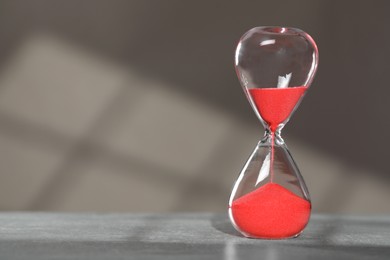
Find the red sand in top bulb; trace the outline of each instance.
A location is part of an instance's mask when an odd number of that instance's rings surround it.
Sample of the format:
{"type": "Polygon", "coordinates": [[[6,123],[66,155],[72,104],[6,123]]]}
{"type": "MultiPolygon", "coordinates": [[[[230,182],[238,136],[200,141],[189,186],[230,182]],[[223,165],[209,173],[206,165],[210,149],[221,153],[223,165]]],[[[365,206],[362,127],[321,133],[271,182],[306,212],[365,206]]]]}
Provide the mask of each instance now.
{"type": "Polygon", "coordinates": [[[278,126],[288,118],[299,100],[306,90],[308,88],[304,86],[298,86],[300,87],[278,88],[257,88],[249,89],[249,92],[261,116],[265,122],[269,125],[272,132],[274,132],[278,126]]]}
{"type": "Polygon", "coordinates": [[[268,183],[263,186],[233,201],[230,210],[236,226],[244,233],[251,237],[272,239],[292,237],[299,234],[308,223],[310,216],[311,206],[310,202],[300,197],[278,184],[274,183],[268,183]]]}

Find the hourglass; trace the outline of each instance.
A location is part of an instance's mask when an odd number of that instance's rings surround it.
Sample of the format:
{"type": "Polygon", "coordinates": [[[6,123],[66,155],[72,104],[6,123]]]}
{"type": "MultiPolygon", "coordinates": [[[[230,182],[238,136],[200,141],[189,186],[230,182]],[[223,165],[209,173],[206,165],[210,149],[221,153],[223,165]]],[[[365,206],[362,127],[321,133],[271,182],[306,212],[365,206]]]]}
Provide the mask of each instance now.
{"type": "Polygon", "coordinates": [[[235,55],[235,66],[237,75],[247,97],[253,109],[265,128],[265,134],[256,147],[245,164],[233,188],[229,202],[229,217],[234,227],[245,236],[253,238],[276,239],[295,237],[301,233],[309,221],[311,210],[311,203],[307,188],[297,166],[280,134],[282,129],[298,106],[310,85],[316,72],[318,61],[318,52],[316,44],[308,34],[299,29],[279,27],[256,27],[244,34],[238,44],[235,55]]]}

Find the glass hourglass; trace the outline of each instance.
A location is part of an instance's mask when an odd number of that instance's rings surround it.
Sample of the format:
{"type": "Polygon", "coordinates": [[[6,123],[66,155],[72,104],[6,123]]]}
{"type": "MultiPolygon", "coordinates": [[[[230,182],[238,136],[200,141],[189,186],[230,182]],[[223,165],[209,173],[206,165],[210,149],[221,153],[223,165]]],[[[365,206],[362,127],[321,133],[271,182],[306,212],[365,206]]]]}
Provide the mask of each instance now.
{"type": "Polygon", "coordinates": [[[310,85],[316,72],[318,61],[318,52],[316,44],[308,34],[299,29],[279,27],[257,27],[250,30],[243,35],[238,44],[235,55],[235,66],[237,75],[251,106],[265,128],[265,135],[259,142],[245,164],[233,188],[229,202],[229,217],[234,227],[245,236],[253,238],[276,239],[295,237],[301,233],[309,221],[311,210],[311,203],[307,188],[297,166],[280,134],[282,129],[298,106],[310,85]]]}

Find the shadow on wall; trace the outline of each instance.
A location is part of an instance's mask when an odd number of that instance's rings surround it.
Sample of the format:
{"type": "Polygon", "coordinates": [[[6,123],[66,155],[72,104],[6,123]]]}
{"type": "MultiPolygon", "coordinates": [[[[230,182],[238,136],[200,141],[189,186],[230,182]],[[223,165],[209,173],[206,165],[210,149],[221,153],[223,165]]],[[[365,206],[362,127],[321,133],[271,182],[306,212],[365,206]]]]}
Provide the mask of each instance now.
{"type": "Polygon", "coordinates": [[[342,159],[381,172],[387,172],[386,151],[383,142],[390,130],[385,120],[388,109],[387,95],[386,60],[390,52],[387,48],[390,38],[381,25],[388,24],[387,3],[373,4],[363,1],[339,3],[315,1],[300,1],[299,5],[282,1],[266,2],[245,2],[236,3],[216,2],[211,4],[195,3],[138,1],[124,2],[113,4],[105,1],[52,3],[48,1],[39,1],[27,4],[22,1],[9,1],[3,9],[1,31],[3,47],[1,57],[6,56],[18,40],[38,30],[48,31],[70,39],[92,50],[129,66],[148,77],[169,82],[168,87],[177,87],[174,91],[188,93],[201,100],[243,118],[253,125],[257,123],[243,95],[233,71],[232,58],[236,42],[246,30],[256,25],[287,25],[304,29],[315,38],[320,49],[320,68],[311,90],[288,128],[289,133],[342,159]]]}
{"type": "MultiPolygon", "coordinates": [[[[105,1],[63,1],[59,3],[43,0],[34,2],[16,1],[4,1],[0,10],[0,59],[2,67],[7,67],[9,59],[25,40],[38,33],[54,35],[84,47],[85,49],[132,71],[135,76],[163,82],[165,84],[143,83],[137,88],[130,87],[125,72],[106,74],[107,68],[94,68],[92,75],[99,74],[106,76],[85,83],[96,87],[93,94],[95,98],[79,99],[80,104],[93,102],[91,110],[64,112],[63,116],[67,120],[51,119],[55,124],[54,131],[46,130],[34,137],[56,139],[66,154],[66,159],[46,171],[51,172],[60,172],[44,185],[57,193],[67,180],[56,177],[66,175],[69,160],[85,162],[84,151],[102,151],[89,143],[92,136],[111,120],[105,111],[115,112],[122,111],[119,105],[136,91],[150,91],[164,95],[162,89],[173,95],[188,96],[194,101],[213,109],[234,116],[240,124],[257,130],[259,125],[244,96],[234,73],[233,56],[236,42],[245,31],[257,25],[287,25],[301,28],[311,34],[318,44],[320,52],[320,62],[318,74],[309,93],[289,125],[286,132],[298,140],[320,150],[324,153],[356,167],[373,171],[373,177],[388,182],[387,171],[387,152],[384,143],[390,133],[390,127],[385,120],[390,107],[387,97],[386,61],[390,53],[389,47],[390,37],[383,29],[384,25],[389,24],[388,3],[374,4],[363,1],[337,3],[320,1],[301,1],[297,4],[280,1],[266,2],[239,1],[235,3],[218,1],[210,3],[171,1],[166,2],[138,1],[109,2],[105,1]],[[60,134],[63,128],[70,128],[71,137],[60,134]],[[85,125],[80,128],[70,126],[73,120],[81,120],[72,125],[85,125]],[[113,86],[109,91],[100,84],[113,86]],[[84,117],[76,117],[80,113],[86,113],[84,117]],[[118,77],[123,81],[115,82],[118,77]]],[[[24,130],[26,126],[5,114],[0,117],[3,130],[15,135],[20,131],[25,131],[27,135],[41,130],[37,129],[24,130]],[[16,129],[7,127],[10,121],[21,126],[16,129]]],[[[205,172],[196,178],[206,179],[197,187],[196,180],[189,178],[184,181],[186,190],[202,189],[205,181],[212,185],[219,182],[209,177],[213,173],[205,172]]],[[[47,204],[39,202],[52,199],[44,191],[38,199],[28,203],[32,209],[45,209],[47,204]]],[[[209,131],[203,134],[212,140],[230,124],[221,119],[220,128],[215,127],[215,136],[209,131]]],[[[175,133],[177,141],[186,142],[187,138],[202,141],[204,137],[195,133],[186,138],[175,133]]],[[[233,141],[209,150],[221,152],[228,150],[233,141]]],[[[184,161],[202,157],[201,153],[196,153],[182,157],[184,161]]],[[[54,91],[46,93],[55,100],[60,100],[62,95],[54,91]]],[[[162,124],[146,125],[141,132],[148,128],[156,132],[162,124]]],[[[231,137],[239,137],[238,128],[230,128],[231,137]]],[[[219,194],[221,201],[225,198],[228,188],[223,188],[219,194]]],[[[67,75],[83,78],[77,71],[68,71],[67,75]]],[[[166,172],[181,172],[184,168],[173,169],[166,167],[166,172]]],[[[250,152],[245,143],[243,149],[244,157],[250,152]]],[[[161,163],[170,162],[171,158],[162,156],[161,163]]],[[[352,172],[346,178],[355,178],[358,173],[352,172]]],[[[174,209],[185,207],[180,201],[174,209]]],[[[194,167],[191,171],[195,172],[205,169],[194,167]]],[[[197,110],[189,105],[188,113],[197,110]]],[[[218,162],[223,163],[226,157],[221,156],[218,162]]],[[[68,64],[57,69],[68,68],[73,66],[68,64]]],[[[142,162],[142,158],[134,158],[134,162],[142,162]]],[[[160,168],[149,163],[144,163],[149,167],[160,168]]],[[[146,150],[143,159],[151,155],[146,150]]],[[[199,165],[208,165],[204,159],[199,165]]],[[[119,134],[105,129],[114,136],[119,134]]],[[[222,117],[218,111],[214,118],[222,117]]],[[[203,125],[190,125],[193,129],[203,125]]],[[[136,81],[132,81],[131,86],[137,86],[136,81]]],[[[178,194],[172,194],[173,201],[178,194]]],[[[66,52],[61,59],[66,60],[66,52]]],[[[188,147],[195,145],[189,141],[188,147]]],[[[74,93],[83,90],[73,89],[74,93]]],[[[27,112],[24,117],[31,118],[27,112]]],[[[172,126],[178,122],[172,120],[172,126]]],[[[142,126],[142,120],[137,123],[142,126]]]]}

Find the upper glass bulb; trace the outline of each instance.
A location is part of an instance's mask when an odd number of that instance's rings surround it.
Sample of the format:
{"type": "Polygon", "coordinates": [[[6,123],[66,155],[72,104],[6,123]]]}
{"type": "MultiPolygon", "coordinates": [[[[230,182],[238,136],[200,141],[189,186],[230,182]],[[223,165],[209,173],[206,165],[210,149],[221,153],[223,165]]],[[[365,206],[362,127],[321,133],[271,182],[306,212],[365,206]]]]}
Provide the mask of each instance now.
{"type": "Polygon", "coordinates": [[[250,30],[242,36],[236,49],[235,58],[235,66],[237,75],[255,112],[265,127],[273,132],[282,128],[289,119],[291,115],[296,108],[313,80],[317,68],[318,60],[318,49],[313,39],[306,33],[299,29],[280,27],[257,27],[250,30]]]}
{"type": "Polygon", "coordinates": [[[306,33],[300,29],[280,27],[255,27],[243,35],[238,44],[235,55],[235,65],[237,74],[243,88],[280,88],[304,86],[308,88],[315,74],[318,62],[318,49],[313,39],[306,33]]]}

